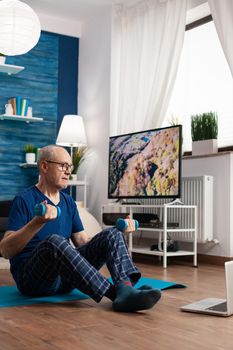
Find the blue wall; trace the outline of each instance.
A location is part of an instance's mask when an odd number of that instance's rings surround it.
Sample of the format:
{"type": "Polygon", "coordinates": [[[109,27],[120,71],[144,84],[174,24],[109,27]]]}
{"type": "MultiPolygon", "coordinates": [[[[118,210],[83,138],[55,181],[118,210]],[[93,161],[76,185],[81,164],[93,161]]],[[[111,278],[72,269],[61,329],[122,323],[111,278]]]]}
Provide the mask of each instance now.
{"type": "Polygon", "coordinates": [[[59,38],[59,60],[58,83],[58,112],[57,129],[59,130],[64,114],[77,114],[78,110],[77,100],[78,90],[78,83],[77,79],[78,75],[78,65],[79,47],[77,43],[77,39],[68,36],[60,35],[59,38]]]}
{"type": "Polygon", "coordinates": [[[45,32],[41,34],[39,44],[28,53],[20,56],[8,57],[6,63],[24,66],[25,70],[15,75],[9,76],[0,72],[0,114],[4,114],[4,106],[9,98],[17,96],[28,98],[33,109],[33,115],[44,118],[43,123],[27,123],[15,121],[0,121],[0,200],[12,199],[18,192],[26,187],[36,183],[38,176],[37,168],[20,168],[19,164],[25,162],[25,155],[23,149],[25,144],[32,143],[38,147],[42,147],[46,145],[55,143],[57,132],[64,115],[70,113],[77,114],[77,91],[78,39],[45,32]]]}

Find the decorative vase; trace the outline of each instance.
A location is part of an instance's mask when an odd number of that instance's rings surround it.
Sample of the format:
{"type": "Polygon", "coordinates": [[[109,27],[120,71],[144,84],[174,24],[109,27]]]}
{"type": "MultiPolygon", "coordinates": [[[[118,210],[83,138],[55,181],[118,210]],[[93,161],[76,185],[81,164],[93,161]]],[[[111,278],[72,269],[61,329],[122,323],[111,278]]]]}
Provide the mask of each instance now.
{"type": "Polygon", "coordinates": [[[35,163],[35,155],[36,157],[35,153],[26,153],[26,158],[25,156],[26,162],[26,163],[31,164],[35,163]]]}
{"type": "Polygon", "coordinates": [[[6,58],[5,56],[0,56],[0,62],[1,66],[3,64],[5,64],[6,58]]]}
{"type": "Polygon", "coordinates": [[[218,148],[217,139],[208,139],[210,140],[206,140],[196,141],[192,142],[192,155],[204,155],[208,154],[217,153],[218,152],[218,148]]]}
{"type": "Polygon", "coordinates": [[[70,180],[76,181],[77,179],[77,174],[71,174],[70,176],[70,180]]]}

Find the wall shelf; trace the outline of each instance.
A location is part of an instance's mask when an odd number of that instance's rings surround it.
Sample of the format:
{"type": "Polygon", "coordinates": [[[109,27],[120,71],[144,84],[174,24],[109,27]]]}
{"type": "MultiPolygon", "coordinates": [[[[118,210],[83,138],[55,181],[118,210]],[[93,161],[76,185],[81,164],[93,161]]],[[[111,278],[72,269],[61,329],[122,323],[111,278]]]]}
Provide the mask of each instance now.
{"type": "Polygon", "coordinates": [[[68,185],[71,186],[86,186],[87,184],[85,180],[69,180],[69,181],[68,185]]]}
{"type": "Polygon", "coordinates": [[[20,167],[25,168],[33,168],[37,167],[37,163],[36,162],[34,163],[23,163],[19,164],[20,167]]]}
{"type": "Polygon", "coordinates": [[[79,197],[78,194],[78,187],[82,187],[83,189],[83,207],[86,208],[87,206],[87,190],[88,182],[87,184],[87,179],[85,176],[84,180],[69,180],[68,185],[69,187],[70,185],[70,195],[72,195],[72,187],[76,187],[76,201],[78,202],[79,197]]]}
{"type": "Polygon", "coordinates": [[[5,64],[0,64],[0,71],[1,73],[5,73],[9,75],[16,74],[25,69],[23,68],[25,67],[20,66],[5,64]]]}
{"type": "Polygon", "coordinates": [[[22,121],[27,123],[34,122],[42,122],[43,120],[43,118],[35,117],[31,117],[15,115],[8,115],[2,114],[4,115],[0,115],[0,120],[7,120],[22,121]]]}

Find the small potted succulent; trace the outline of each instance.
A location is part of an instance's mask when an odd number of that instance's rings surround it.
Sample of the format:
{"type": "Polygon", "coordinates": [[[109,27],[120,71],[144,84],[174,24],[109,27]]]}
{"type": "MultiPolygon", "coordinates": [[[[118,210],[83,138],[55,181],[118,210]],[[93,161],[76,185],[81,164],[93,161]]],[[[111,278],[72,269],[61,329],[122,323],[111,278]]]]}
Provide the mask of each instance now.
{"type": "Polygon", "coordinates": [[[31,164],[35,163],[36,157],[36,147],[32,144],[26,144],[24,147],[25,157],[26,163],[31,164]]]}
{"type": "Polygon", "coordinates": [[[217,153],[218,151],[217,139],[218,133],[218,120],[216,112],[206,112],[208,113],[199,114],[191,116],[191,126],[192,142],[193,140],[192,147],[192,154],[197,155],[213,153],[217,153]]]}
{"type": "Polygon", "coordinates": [[[87,149],[86,145],[81,147],[78,147],[74,149],[72,158],[72,162],[74,167],[71,177],[72,180],[76,180],[77,178],[77,172],[79,167],[83,161],[85,157],[87,149]]]}

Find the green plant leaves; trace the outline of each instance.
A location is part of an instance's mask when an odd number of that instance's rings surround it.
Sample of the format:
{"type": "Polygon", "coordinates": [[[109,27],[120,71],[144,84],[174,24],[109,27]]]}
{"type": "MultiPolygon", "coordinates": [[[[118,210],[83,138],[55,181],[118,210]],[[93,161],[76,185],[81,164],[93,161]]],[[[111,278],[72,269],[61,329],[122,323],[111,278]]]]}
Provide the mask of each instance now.
{"type": "Polygon", "coordinates": [[[35,153],[36,151],[36,147],[32,144],[26,144],[24,147],[24,152],[27,153],[35,153]]]}
{"type": "Polygon", "coordinates": [[[206,112],[208,113],[199,114],[191,116],[191,127],[192,141],[196,141],[212,139],[217,139],[218,133],[218,122],[217,113],[215,112],[206,112]]]}
{"type": "Polygon", "coordinates": [[[76,174],[78,169],[80,165],[83,161],[87,150],[87,147],[83,146],[82,147],[78,147],[74,149],[72,163],[73,161],[74,168],[73,173],[76,174]]]}

